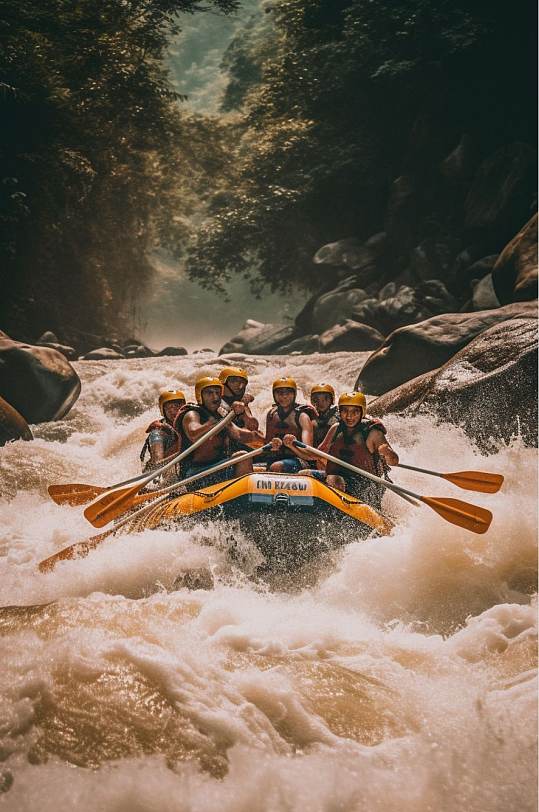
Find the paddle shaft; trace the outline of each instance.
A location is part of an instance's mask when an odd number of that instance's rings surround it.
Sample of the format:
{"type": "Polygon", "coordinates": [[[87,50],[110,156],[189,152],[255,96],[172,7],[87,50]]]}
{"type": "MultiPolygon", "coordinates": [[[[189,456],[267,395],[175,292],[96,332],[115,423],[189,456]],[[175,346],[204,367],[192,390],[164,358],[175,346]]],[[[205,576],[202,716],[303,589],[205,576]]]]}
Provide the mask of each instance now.
{"type": "MultiPolygon", "coordinates": [[[[412,501],[408,497],[421,501],[421,496],[407,489],[389,482],[366,471],[350,464],[338,458],[310,446],[300,441],[296,440],[294,445],[326,460],[334,463],[368,479],[398,494],[408,501],[412,501]]],[[[412,504],[417,504],[413,501],[412,504]]]]}
{"type": "Polygon", "coordinates": [[[260,448],[234,458],[220,463],[212,468],[194,475],[184,480],[159,491],[160,496],[149,504],[137,510],[118,522],[110,529],[83,542],[78,542],[64,549],[44,560],[38,565],[40,571],[45,572],[51,570],[58,561],[72,558],[66,553],[70,550],[86,549],[86,554],[98,544],[114,534],[122,527],[128,524],[134,519],[148,512],[154,507],[167,499],[168,493],[186,484],[193,482],[229,466],[254,457],[271,449],[271,442],[260,448]]]}
{"type": "Polygon", "coordinates": [[[139,488],[153,480],[169,469],[172,465],[176,464],[184,459],[188,456],[214,435],[219,432],[235,418],[236,414],[232,409],[228,414],[207,432],[194,442],[186,449],[173,456],[170,460],[158,469],[156,469],[140,481],[139,488]]]}
{"type": "Polygon", "coordinates": [[[213,467],[193,475],[185,479],[158,490],[152,494],[148,494],[149,499],[151,495],[155,497],[150,505],[145,506],[135,513],[131,514],[127,519],[127,522],[149,508],[161,503],[168,497],[168,494],[184,486],[227,468],[271,450],[271,444],[269,443],[260,448],[236,457],[227,459],[213,467]]]}

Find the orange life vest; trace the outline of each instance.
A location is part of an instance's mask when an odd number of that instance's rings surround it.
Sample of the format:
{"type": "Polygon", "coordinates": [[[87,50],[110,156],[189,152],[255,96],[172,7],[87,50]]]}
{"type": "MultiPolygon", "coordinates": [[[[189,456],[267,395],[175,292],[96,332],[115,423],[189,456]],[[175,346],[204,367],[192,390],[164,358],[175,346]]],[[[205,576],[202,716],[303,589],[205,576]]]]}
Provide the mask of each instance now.
{"type": "MultiPolygon", "coordinates": [[[[318,414],[315,408],[310,405],[294,404],[290,409],[286,411],[280,406],[274,404],[267,414],[265,443],[268,443],[275,437],[282,439],[285,435],[290,434],[294,435],[298,440],[302,440],[302,430],[300,422],[300,417],[303,412],[312,420],[316,418],[318,414]]],[[[271,452],[270,456],[273,460],[277,460],[296,457],[292,451],[283,445],[279,452],[271,452]]]]}
{"type": "MultiPolygon", "coordinates": [[[[341,421],[330,445],[328,453],[361,469],[378,476],[383,476],[387,468],[379,454],[371,454],[366,445],[367,436],[371,430],[378,429],[385,434],[386,430],[382,422],[374,418],[362,419],[351,433],[341,421]]],[[[332,462],[328,461],[326,469],[327,474],[346,476],[354,476],[354,474],[332,462]]]]}

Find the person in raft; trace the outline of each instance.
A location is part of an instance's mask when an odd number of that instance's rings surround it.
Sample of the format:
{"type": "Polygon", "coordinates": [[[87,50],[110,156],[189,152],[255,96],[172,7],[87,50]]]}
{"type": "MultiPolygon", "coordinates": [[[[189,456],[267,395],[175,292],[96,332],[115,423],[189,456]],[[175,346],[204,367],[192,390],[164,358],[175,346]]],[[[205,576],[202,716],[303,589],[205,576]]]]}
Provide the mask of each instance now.
{"type": "Polygon", "coordinates": [[[313,445],[318,447],[326,435],[330,427],[339,422],[339,415],[337,406],[335,404],[335,390],[330,384],[320,383],[312,386],[310,394],[310,399],[311,403],[317,412],[317,416],[313,421],[313,445]]]}
{"type": "MultiPolygon", "coordinates": [[[[331,427],[319,447],[320,450],[379,477],[387,477],[390,466],[399,464],[399,457],[387,440],[385,428],[379,419],[366,417],[366,398],[362,392],[343,393],[338,399],[339,415],[339,422],[331,427]]],[[[322,470],[312,470],[308,473],[336,488],[349,493],[376,508],[380,510],[382,498],[385,488],[330,461],[316,460],[322,470]]],[[[285,447],[292,448],[296,436],[289,434],[282,439],[285,447]]],[[[297,448],[297,453],[306,459],[309,453],[297,448]]]]}
{"type": "Polygon", "coordinates": [[[232,422],[240,428],[244,428],[257,433],[257,438],[248,445],[236,443],[233,450],[250,450],[264,445],[264,438],[259,429],[259,423],[250,410],[249,404],[253,402],[254,396],[246,392],[248,381],[248,374],[244,369],[237,367],[224,367],[219,374],[219,378],[223,385],[223,394],[220,411],[223,416],[232,408],[232,404],[237,401],[242,402],[245,406],[244,413],[235,417],[232,422]]]}
{"type": "Polygon", "coordinates": [[[140,454],[143,473],[154,469],[163,463],[166,459],[179,451],[179,437],[177,432],[174,428],[174,422],[180,409],[187,402],[184,393],[179,390],[165,390],[160,393],[158,403],[162,418],[152,421],[146,430],[147,436],[140,454]],[[149,459],[145,460],[148,453],[149,459]]]}
{"type": "MultiPolygon", "coordinates": [[[[297,383],[292,377],[285,377],[274,380],[272,388],[274,403],[268,412],[266,418],[265,443],[269,442],[276,438],[280,440],[287,435],[312,446],[313,440],[313,420],[317,415],[316,410],[310,405],[296,403],[297,391],[297,383]]],[[[281,445],[278,451],[270,453],[266,458],[269,472],[296,473],[302,469],[311,467],[313,463],[304,457],[300,457],[293,446],[285,447],[281,445]]]]}
{"type": "MultiPolygon", "coordinates": [[[[197,488],[253,472],[251,460],[234,463],[234,459],[242,452],[231,453],[232,443],[248,444],[255,439],[257,432],[230,423],[200,446],[185,461],[182,471],[182,479],[204,471],[230,458],[231,465],[221,471],[197,481],[197,488]]],[[[186,449],[210,430],[223,418],[220,409],[222,403],[223,385],[219,378],[204,376],[196,380],[195,387],[196,404],[187,404],[180,409],[175,422],[175,428],[181,439],[182,449],[186,449]]],[[[239,416],[245,413],[245,404],[240,401],[233,401],[230,408],[239,416]]],[[[275,442],[275,450],[281,444],[275,442]]]]}

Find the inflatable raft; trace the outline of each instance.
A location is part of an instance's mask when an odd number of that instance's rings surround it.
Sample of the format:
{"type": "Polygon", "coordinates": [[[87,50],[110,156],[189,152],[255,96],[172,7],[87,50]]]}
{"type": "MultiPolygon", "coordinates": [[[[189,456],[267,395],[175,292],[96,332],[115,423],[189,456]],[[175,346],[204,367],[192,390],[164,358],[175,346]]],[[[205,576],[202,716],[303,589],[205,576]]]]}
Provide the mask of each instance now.
{"type": "Polygon", "coordinates": [[[188,527],[203,520],[227,519],[239,521],[241,528],[254,542],[269,562],[290,566],[291,561],[305,561],[323,551],[372,535],[385,535],[393,528],[392,523],[373,508],[357,499],[308,476],[255,472],[172,498],[148,510],[128,524],[131,532],[173,525],[188,527]]]}

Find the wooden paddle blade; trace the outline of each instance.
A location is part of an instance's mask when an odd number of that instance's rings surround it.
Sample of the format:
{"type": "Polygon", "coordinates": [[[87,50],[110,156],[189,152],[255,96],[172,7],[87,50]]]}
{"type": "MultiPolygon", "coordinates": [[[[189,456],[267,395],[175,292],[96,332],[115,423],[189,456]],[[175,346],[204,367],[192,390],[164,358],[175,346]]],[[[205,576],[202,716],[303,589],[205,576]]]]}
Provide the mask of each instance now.
{"type": "Polygon", "coordinates": [[[480,534],[486,533],[490,526],[493,517],[491,512],[478,506],[459,500],[451,498],[420,497],[421,501],[426,504],[447,521],[451,523],[475,533],[480,534]]]}
{"type": "Polygon", "coordinates": [[[463,489],[486,493],[495,493],[499,491],[504,481],[504,477],[499,474],[475,471],[463,471],[449,474],[441,474],[442,477],[463,489]]]}
{"type": "Polygon", "coordinates": [[[72,505],[82,505],[88,503],[107,490],[106,488],[94,485],[78,484],[65,484],[61,485],[52,485],[48,486],[48,494],[55,503],[59,505],[67,504],[72,505]]]}
{"type": "Polygon", "coordinates": [[[98,499],[90,504],[84,511],[85,518],[95,527],[103,527],[121,513],[129,509],[141,486],[136,485],[130,487],[107,492],[98,499]]]}
{"type": "Polygon", "coordinates": [[[48,558],[40,562],[38,566],[39,571],[44,573],[52,571],[57,563],[62,560],[67,560],[85,556],[101,542],[113,534],[113,529],[92,537],[84,541],[78,542],[54,554],[48,558]]]}

